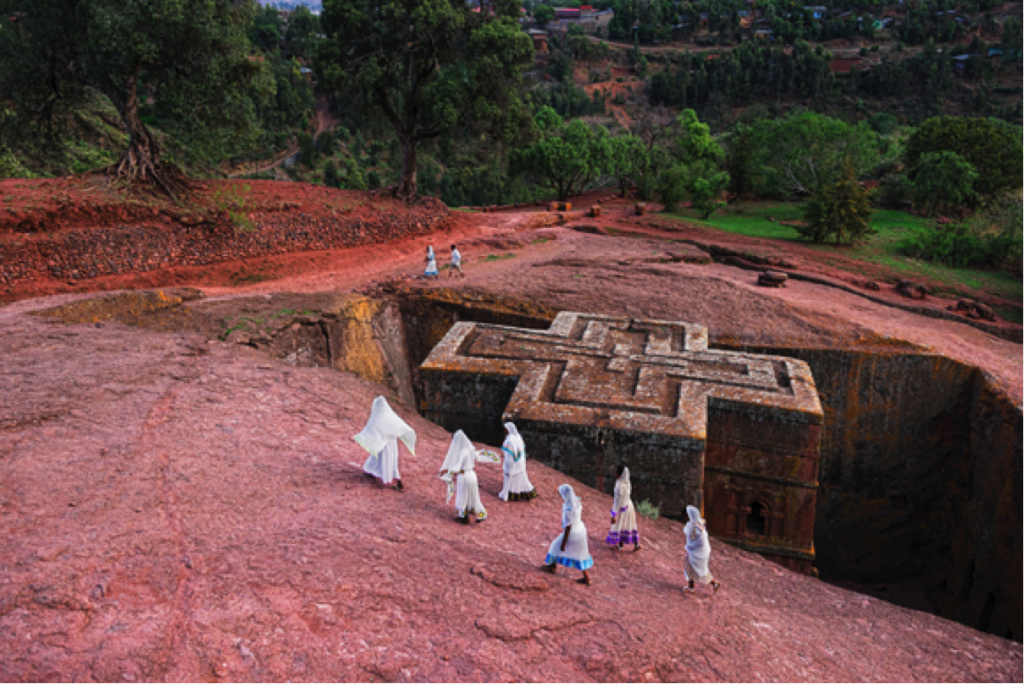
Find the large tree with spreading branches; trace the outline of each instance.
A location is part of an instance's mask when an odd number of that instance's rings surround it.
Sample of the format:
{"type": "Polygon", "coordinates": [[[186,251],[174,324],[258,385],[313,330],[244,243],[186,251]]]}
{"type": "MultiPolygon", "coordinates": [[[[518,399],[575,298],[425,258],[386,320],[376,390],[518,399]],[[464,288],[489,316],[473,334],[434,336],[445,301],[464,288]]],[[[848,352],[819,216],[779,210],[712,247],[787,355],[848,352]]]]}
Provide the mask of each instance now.
{"type": "Polygon", "coordinates": [[[92,90],[108,97],[119,113],[128,140],[124,154],[107,172],[131,186],[154,186],[174,196],[189,186],[182,172],[161,160],[161,146],[139,114],[140,99],[167,95],[187,104],[195,121],[210,125],[236,125],[227,104],[230,92],[243,86],[261,67],[259,62],[249,57],[250,45],[245,33],[255,10],[254,0],[0,0],[0,12],[17,20],[4,28],[0,45],[0,99],[21,117],[54,127],[55,119],[84,102],[92,90]]]}
{"type": "Polygon", "coordinates": [[[407,198],[417,194],[417,148],[423,141],[442,136],[458,124],[472,125],[498,141],[511,142],[529,123],[529,114],[519,98],[522,71],[533,59],[532,40],[518,28],[519,4],[508,0],[485,3],[476,9],[464,0],[325,0],[320,22],[328,39],[319,44],[314,64],[319,83],[369,105],[385,118],[398,138],[402,154],[402,170],[395,194],[407,198]]]}

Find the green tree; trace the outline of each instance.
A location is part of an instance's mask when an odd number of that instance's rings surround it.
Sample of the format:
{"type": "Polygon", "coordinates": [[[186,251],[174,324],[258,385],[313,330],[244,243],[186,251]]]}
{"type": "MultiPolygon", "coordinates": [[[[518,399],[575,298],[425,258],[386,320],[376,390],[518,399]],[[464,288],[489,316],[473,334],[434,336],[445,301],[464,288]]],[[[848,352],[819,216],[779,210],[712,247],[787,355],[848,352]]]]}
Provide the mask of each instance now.
{"type": "Polygon", "coordinates": [[[640,137],[630,134],[612,137],[609,141],[609,155],[607,173],[615,178],[619,186],[620,196],[625,197],[629,187],[630,182],[635,182],[640,173],[646,150],[640,137]]]}
{"type": "Polygon", "coordinates": [[[720,200],[730,181],[728,172],[719,168],[725,157],[723,150],[711,135],[709,125],[700,122],[694,110],[686,109],[678,116],[677,123],[681,136],[677,142],[676,156],[678,163],[664,172],[659,179],[659,195],[665,207],[671,210],[685,197],[689,198],[691,205],[706,219],[725,203],[720,200]]]}
{"type": "Polygon", "coordinates": [[[541,25],[545,25],[554,19],[554,9],[550,5],[542,4],[536,7],[533,12],[534,21],[541,25]]]}
{"type": "Polygon", "coordinates": [[[916,166],[917,179],[914,185],[914,204],[928,215],[935,215],[938,211],[975,206],[978,197],[973,187],[979,175],[975,168],[954,152],[943,151],[926,153],[919,158],[916,166]]]}
{"type": "Polygon", "coordinates": [[[417,149],[421,142],[446,134],[457,122],[475,126],[500,142],[512,141],[530,121],[519,96],[522,72],[533,60],[532,40],[517,27],[519,4],[506,0],[491,3],[494,13],[471,11],[470,4],[453,0],[383,0],[371,4],[360,0],[325,0],[321,23],[328,38],[317,45],[315,64],[321,85],[351,91],[381,112],[399,139],[403,169],[395,192],[402,197],[417,194],[417,149]]]}
{"type": "Polygon", "coordinates": [[[870,225],[870,217],[872,212],[869,201],[869,193],[859,184],[853,165],[850,161],[843,161],[836,181],[822,187],[803,207],[806,225],[797,227],[797,231],[802,235],[818,243],[825,242],[831,239],[838,244],[850,244],[874,232],[870,225]]]}
{"type": "Polygon", "coordinates": [[[879,158],[876,134],[863,122],[853,125],[812,112],[804,112],[781,119],[756,121],[750,128],[750,143],[753,149],[752,174],[759,179],[761,194],[789,197],[816,194],[824,187],[835,182],[843,165],[848,162],[858,176],[874,166],[879,158]]]}
{"type": "Polygon", "coordinates": [[[291,13],[288,19],[285,37],[290,43],[293,54],[300,55],[306,58],[310,57],[316,41],[316,36],[321,30],[319,18],[315,15],[304,5],[299,5],[291,13]]]}
{"type": "Polygon", "coordinates": [[[261,8],[257,11],[251,25],[247,28],[247,33],[252,43],[265,52],[272,52],[278,49],[282,38],[281,29],[284,24],[279,11],[273,7],[267,6],[261,8]]]}
{"type": "Polygon", "coordinates": [[[22,117],[43,121],[60,115],[57,102],[69,112],[85,101],[89,89],[103,93],[117,109],[128,140],[124,154],[108,171],[117,179],[133,184],[152,184],[173,195],[187,188],[188,184],[177,168],[161,160],[162,147],[139,115],[140,87],[163,98],[187,105],[194,122],[213,128],[254,125],[250,105],[236,94],[261,70],[261,62],[247,59],[251,47],[246,33],[255,9],[250,0],[6,0],[3,14],[19,13],[19,31],[6,31],[0,43],[0,92],[9,93],[15,87],[19,94],[10,102],[22,117]]]}
{"type": "Polygon", "coordinates": [[[521,151],[516,157],[516,164],[519,170],[529,173],[554,190],[559,200],[563,201],[586,188],[590,181],[610,165],[611,150],[606,129],[592,129],[579,118],[566,123],[552,108],[543,107],[535,117],[536,126],[540,131],[540,138],[531,146],[521,151]]]}
{"type": "Polygon", "coordinates": [[[1015,135],[1011,127],[1001,125],[987,119],[963,117],[937,117],[926,121],[912,134],[907,142],[904,155],[910,178],[917,184],[921,173],[919,164],[923,156],[929,153],[947,151],[955,153],[974,168],[978,174],[973,188],[980,196],[991,197],[1008,190],[1020,190],[1024,176],[1022,164],[1022,145],[1019,125],[1015,135]]]}

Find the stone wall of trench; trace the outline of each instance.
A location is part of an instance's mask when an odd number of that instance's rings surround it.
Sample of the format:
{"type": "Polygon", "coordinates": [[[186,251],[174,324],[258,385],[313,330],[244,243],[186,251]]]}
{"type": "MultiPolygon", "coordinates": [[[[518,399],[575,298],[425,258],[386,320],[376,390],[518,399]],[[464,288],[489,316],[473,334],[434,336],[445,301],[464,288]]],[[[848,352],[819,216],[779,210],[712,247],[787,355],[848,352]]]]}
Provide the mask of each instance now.
{"type": "Polygon", "coordinates": [[[921,582],[939,614],[983,630],[1020,641],[1022,633],[1022,459],[1021,408],[999,391],[982,371],[938,355],[785,348],[743,348],[747,351],[796,357],[810,364],[826,415],[821,447],[820,485],[815,530],[817,565],[823,577],[861,581],[887,581],[907,577],[921,582]]]}

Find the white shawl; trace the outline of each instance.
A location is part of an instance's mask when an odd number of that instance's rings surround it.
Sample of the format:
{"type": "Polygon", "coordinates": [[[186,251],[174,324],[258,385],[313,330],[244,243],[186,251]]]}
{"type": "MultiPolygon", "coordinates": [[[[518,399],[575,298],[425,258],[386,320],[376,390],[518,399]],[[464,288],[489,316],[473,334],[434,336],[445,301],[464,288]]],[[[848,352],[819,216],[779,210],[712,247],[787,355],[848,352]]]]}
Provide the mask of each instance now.
{"type": "Polygon", "coordinates": [[[466,434],[460,429],[454,434],[446,457],[441,467],[441,473],[439,477],[447,483],[447,501],[450,501],[455,492],[455,485],[454,476],[459,473],[463,473],[474,470],[476,462],[493,463],[498,462],[497,455],[488,450],[477,451],[466,434]]]}
{"type": "MultiPolygon", "coordinates": [[[[503,449],[506,453],[505,464],[505,471],[510,473],[513,472],[512,464],[510,460],[514,463],[520,463],[525,455],[525,443],[513,422],[505,422],[504,427],[509,432],[503,444],[503,449]]],[[[522,467],[525,468],[525,462],[522,467]]],[[[520,470],[517,467],[515,471],[520,470]]]]}
{"type": "Polygon", "coordinates": [[[562,517],[562,526],[563,528],[573,524],[580,518],[582,511],[582,503],[580,498],[576,496],[572,487],[568,484],[563,484],[559,486],[558,491],[563,498],[562,517]]]}
{"type": "Polygon", "coordinates": [[[690,563],[695,571],[700,575],[705,576],[709,574],[708,565],[711,549],[706,529],[705,521],[701,518],[699,510],[693,506],[687,506],[687,512],[689,520],[684,529],[684,533],[686,540],[686,550],[690,563]]]}
{"type": "Polygon", "coordinates": [[[373,402],[370,418],[363,430],[352,438],[373,456],[379,456],[388,444],[397,439],[403,442],[411,454],[415,455],[416,435],[413,429],[398,416],[389,405],[383,396],[378,396],[373,402]]]}

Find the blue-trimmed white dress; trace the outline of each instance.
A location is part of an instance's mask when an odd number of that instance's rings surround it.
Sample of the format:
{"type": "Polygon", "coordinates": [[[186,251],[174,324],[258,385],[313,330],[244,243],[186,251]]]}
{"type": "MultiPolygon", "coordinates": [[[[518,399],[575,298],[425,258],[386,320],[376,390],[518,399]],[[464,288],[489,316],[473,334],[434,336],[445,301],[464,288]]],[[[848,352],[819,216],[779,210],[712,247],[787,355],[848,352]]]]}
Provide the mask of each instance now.
{"type": "Polygon", "coordinates": [[[427,264],[425,272],[425,277],[437,277],[439,274],[435,255],[432,248],[429,248],[427,259],[427,264]]]}
{"type": "Polygon", "coordinates": [[[593,565],[593,560],[590,554],[586,526],[581,520],[582,506],[580,499],[575,495],[570,485],[564,484],[559,487],[559,493],[563,495],[562,520],[563,531],[550,545],[545,563],[549,565],[553,563],[580,570],[589,570],[593,565]],[[564,529],[571,525],[568,539],[564,551],[560,550],[564,534],[564,529]]]}

